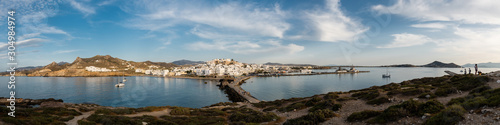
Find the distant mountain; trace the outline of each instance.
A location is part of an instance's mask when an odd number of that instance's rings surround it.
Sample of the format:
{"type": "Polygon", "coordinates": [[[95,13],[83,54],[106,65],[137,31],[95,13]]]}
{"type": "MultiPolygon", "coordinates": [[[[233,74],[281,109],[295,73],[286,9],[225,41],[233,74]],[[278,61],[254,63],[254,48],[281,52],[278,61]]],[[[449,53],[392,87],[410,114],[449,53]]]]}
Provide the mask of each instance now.
{"type": "Polygon", "coordinates": [[[203,61],[196,61],[186,60],[185,59],[181,60],[173,61],[172,63],[176,65],[193,65],[206,63],[203,61]]]}
{"type": "Polygon", "coordinates": [[[424,65],[419,65],[405,64],[401,64],[393,65],[381,66],[384,67],[427,67],[444,68],[458,68],[462,67],[453,63],[445,63],[438,61],[434,61],[434,62],[424,65]]]}
{"type": "Polygon", "coordinates": [[[290,66],[315,66],[317,65],[307,64],[286,64],[276,63],[268,62],[263,65],[275,65],[290,66]]]}
{"type": "Polygon", "coordinates": [[[421,66],[424,67],[429,67],[444,68],[458,68],[462,67],[458,65],[453,63],[445,63],[437,61],[434,61],[434,62],[424,65],[421,66]]]}
{"type": "Polygon", "coordinates": [[[45,66],[28,66],[26,67],[19,67],[15,69],[18,71],[22,71],[31,70],[39,68],[43,68],[45,66]]]}
{"type": "MultiPolygon", "coordinates": [[[[478,67],[487,68],[500,68],[500,63],[495,63],[489,62],[487,63],[478,63],[478,67]]],[[[474,67],[474,64],[472,64],[468,63],[468,64],[463,65],[463,67],[474,67]]]]}

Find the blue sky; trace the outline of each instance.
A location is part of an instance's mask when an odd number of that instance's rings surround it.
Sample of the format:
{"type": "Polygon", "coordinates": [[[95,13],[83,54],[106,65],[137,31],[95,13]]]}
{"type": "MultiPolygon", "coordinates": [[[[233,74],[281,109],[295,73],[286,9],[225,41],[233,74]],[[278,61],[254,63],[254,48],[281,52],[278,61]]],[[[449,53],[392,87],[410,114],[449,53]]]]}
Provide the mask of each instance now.
{"type": "Polygon", "coordinates": [[[334,64],[375,65],[398,64],[425,64],[436,60],[460,64],[490,62],[500,62],[500,2],[493,0],[376,0],[313,0],[309,1],[299,0],[263,0],[253,1],[209,0],[205,1],[197,0],[132,0],[128,1],[116,0],[15,0],[2,0],[0,4],[0,18],[6,19],[0,23],[1,37],[5,42],[0,43],[0,59],[6,60],[7,26],[6,18],[8,9],[15,9],[18,62],[20,66],[38,66],[61,61],[72,62],[77,57],[91,57],[97,55],[110,55],[127,60],[167,62],[183,59],[207,61],[216,58],[229,58],[248,63],[264,63],[268,62],[291,63],[304,63],[322,65],[334,64]]]}

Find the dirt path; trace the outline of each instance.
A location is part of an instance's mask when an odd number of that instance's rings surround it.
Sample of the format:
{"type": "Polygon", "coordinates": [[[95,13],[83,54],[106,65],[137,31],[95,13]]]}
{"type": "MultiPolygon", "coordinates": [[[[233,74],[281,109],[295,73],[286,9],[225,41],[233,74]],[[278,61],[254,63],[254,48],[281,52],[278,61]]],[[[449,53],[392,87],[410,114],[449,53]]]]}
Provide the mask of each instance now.
{"type": "Polygon", "coordinates": [[[160,116],[164,116],[165,115],[170,116],[170,113],[172,109],[166,109],[161,111],[147,112],[143,112],[135,114],[122,115],[122,116],[133,117],[139,117],[145,115],[153,116],[159,118],[160,116]]]}
{"type": "Polygon", "coordinates": [[[78,125],[77,121],[88,117],[93,114],[94,114],[95,111],[88,111],[90,112],[86,112],[82,113],[82,115],[74,117],[72,120],[65,122],[65,124],[70,125],[78,125]]]}

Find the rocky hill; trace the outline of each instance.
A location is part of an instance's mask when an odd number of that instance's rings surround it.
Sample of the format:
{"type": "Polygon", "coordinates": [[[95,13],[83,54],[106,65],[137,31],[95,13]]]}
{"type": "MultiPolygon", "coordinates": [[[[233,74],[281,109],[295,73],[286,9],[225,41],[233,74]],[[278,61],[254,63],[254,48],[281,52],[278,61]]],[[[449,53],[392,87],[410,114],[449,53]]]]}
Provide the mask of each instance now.
{"type": "Polygon", "coordinates": [[[202,64],[206,62],[204,61],[196,61],[186,60],[185,59],[181,60],[174,61],[171,63],[178,65],[191,65],[202,64]]]}
{"type": "Polygon", "coordinates": [[[135,69],[166,69],[171,67],[175,67],[176,65],[172,63],[158,62],[150,62],[152,61],[139,62],[129,61],[113,57],[109,55],[101,56],[103,55],[97,55],[90,58],[82,58],[78,57],[71,63],[59,63],[53,62],[43,67],[21,72],[19,75],[34,76],[54,76],[61,77],[84,76],[113,76],[130,75],[134,74],[135,69]],[[109,72],[91,72],[84,69],[89,66],[93,66],[96,67],[109,69],[115,71],[109,72]]]}
{"type": "Polygon", "coordinates": [[[437,61],[434,61],[434,62],[424,65],[421,66],[424,67],[429,67],[444,68],[458,68],[462,67],[458,65],[453,63],[445,63],[437,61]]]}

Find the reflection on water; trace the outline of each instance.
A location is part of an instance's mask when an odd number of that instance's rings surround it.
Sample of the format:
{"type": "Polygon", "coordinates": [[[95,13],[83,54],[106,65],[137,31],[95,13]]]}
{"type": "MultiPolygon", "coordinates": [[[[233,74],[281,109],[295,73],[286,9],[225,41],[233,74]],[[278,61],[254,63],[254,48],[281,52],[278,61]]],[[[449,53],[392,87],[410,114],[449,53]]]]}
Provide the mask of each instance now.
{"type": "MultiPolygon", "coordinates": [[[[119,77],[17,77],[16,86],[16,97],[21,98],[29,98],[36,99],[51,98],[62,99],[66,102],[75,103],[82,103],[87,102],[107,106],[139,107],[150,106],[180,106],[198,108],[220,102],[227,102],[229,101],[223,91],[218,89],[216,81],[187,79],[175,79],[152,77],[126,77],[127,81],[125,87],[118,88],[113,85],[117,83],[123,78],[119,77]]],[[[0,87],[0,91],[5,93],[0,95],[4,97],[8,96],[8,87],[0,87]]],[[[8,81],[8,77],[0,77],[3,81],[8,81]]]]}

